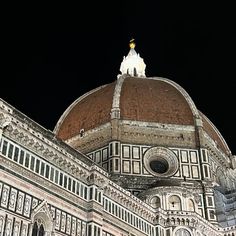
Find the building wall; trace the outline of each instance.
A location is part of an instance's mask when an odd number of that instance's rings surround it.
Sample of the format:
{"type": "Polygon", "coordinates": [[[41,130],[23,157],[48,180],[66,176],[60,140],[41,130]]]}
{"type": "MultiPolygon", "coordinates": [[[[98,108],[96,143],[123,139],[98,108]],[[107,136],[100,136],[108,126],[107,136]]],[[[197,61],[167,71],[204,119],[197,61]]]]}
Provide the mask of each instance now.
{"type": "MultiPolygon", "coordinates": [[[[209,194],[207,210],[203,200],[198,201],[203,205],[199,205],[190,190],[195,186],[189,186],[187,181],[183,184],[175,188],[162,188],[162,198],[163,206],[156,207],[150,199],[160,191],[145,194],[151,198],[141,200],[128,191],[112,181],[108,173],[88,158],[54,137],[50,132],[44,129],[10,106],[2,102],[0,106],[0,208],[0,236],[21,235],[32,235],[34,223],[43,224],[46,235],[115,236],[126,236],[159,235],[163,236],[180,235],[222,235],[226,234],[233,236],[236,226],[224,227],[213,224],[205,215],[201,215],[195,208],[210,213],[210,207],[214,209],[210,185],[205,185],[205,192],[199,193],[200,198],[209,194]],[[180,196],[181,208],[170,208],[176,196],[180,196]],[[194,209],[187,203],[191,198],[193,202],[194,209]],[[183,195],[187,188],[187,194],[183,195]]],[[[148,173],[144,173],[141,156],[147,147],[126,143],[118,144],[118,151],[123,161],[127,161],[131,172],[127,173],[119,166],[121,172],[131,176],[133,172],[140,171],[144,176],[151,177],[148,173]],[[135,167],[135,162],[139,162],[141,167],[135,167]]],[[[186,165],[191,174],[192,166],[200,167],[196,160],[199,154],[196,150],[188,148],[172,148],[181,164],[180,174],[182,178],[184,171],[182,167],[186,165]]],[[[104,146],[100,153],[107,148],[108,156],[110,151],[108,147],[104,146]]],[[[188,177],[193,179],[193,173],[188,177]]],[[[111,157],[116,159],[116,154],[111,157]]],[[[99,157],[103,160],[103,156],[99,157]]]]}

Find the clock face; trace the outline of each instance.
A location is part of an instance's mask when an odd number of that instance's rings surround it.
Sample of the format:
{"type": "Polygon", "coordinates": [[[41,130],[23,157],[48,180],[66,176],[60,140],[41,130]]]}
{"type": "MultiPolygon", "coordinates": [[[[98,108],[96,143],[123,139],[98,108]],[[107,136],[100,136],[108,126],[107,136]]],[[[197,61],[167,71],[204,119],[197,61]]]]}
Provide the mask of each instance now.
{"type": "Polygon", "coordinates": [[[175,234],[175,236],[191,236],[190,232],[186,229],[185,229],[181,228],[183,229],[178,229],[175,234]]]}

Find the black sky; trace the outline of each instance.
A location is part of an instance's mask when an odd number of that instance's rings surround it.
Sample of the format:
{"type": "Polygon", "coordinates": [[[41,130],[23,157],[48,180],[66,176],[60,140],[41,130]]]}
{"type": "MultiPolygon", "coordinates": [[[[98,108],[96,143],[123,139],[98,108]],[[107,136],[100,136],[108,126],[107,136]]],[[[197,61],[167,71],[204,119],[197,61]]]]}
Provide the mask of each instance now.
{"type": "Polygon", "coordinates": [[[187,4],[180,1],[157,1],[89,1],[85,4],[78,0],[77,5],[52,5],[22,5],[6,8],[2,31],[2,60],[1,97],[6,101],[46,128],[52,130],[65,109],[77,98],[86,92],[101,85],[112,82],[116,79],[122,59],[129,52],[128,43],[131,38],[136,38],[136,50],[143,57],[146,64],[146,75],[166,77],[178,83],[189,93],[196,105],[217,127],[225,139],[233,153],[236,154],[235,101],[236,88],[235,84],[236,52],[236,17],[233,11],[233,6],[222,4],[201,4],[197,0],[187,4]]]}

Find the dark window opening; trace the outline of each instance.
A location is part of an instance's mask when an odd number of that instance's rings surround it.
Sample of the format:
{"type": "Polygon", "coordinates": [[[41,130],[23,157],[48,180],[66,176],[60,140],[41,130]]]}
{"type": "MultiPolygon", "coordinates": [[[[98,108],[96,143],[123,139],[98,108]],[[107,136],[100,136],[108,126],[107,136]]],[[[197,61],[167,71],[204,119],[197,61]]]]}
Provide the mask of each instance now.
{"type": "Polygon", "coordinates": [[[205,177],[208,178],[209,177],[208,173],[208,169],[207,166],[204,166],[205,177]]]}
{"type": "Polygon", "coordinates": [[[153,160],[150,162],[150,166],[151,170],[157,173],[162,174],[166,172],[167,172],[168,168],[169,168],[169,164],[168,163],[165,159],[160,158],[158,159],[153,160]]]}
{"type": "Polygon", "coordinates": [[[38,227],[37,222],[35,222],[33,228],[32,232],[32,236],[44,236],[45,235],[45,231],[43,226],[41,223],[40,227],[38,227]]]}
{"type": "Polygon", "coordinates": [[[38,174],[39,172],[40,162],[37,158],[36,163],[36,168],[35,170],[38,174]]]}
{"type": "Polygon", "coordinates": [[[119,151],[118,150],[119,146],[118,143],[115,143],[115,155],[118,155],[119,151]]]}
{"type": "Polygon", "coordinates": [[[39,233],[38,236],[44,236],[44,228],[42,224],[41,224],[39,229],[39,233]]]}
{"type": "Polygon", "coordinates": [[[44,176],[44,173],[45,165],[42,161],[41,166],[40,175],[44,176]]]}
{"type": "Polygon", "coordinates": [[[28,169],[29,165],[29,160],[30,162],[29,158],[29,154],[27,153],[26,152],[25,163],[25,167],[27,167],[28,169]]]}
{"type": "Polygon", "coordinates": [[[7,152],[7,149],[8,143],[4,140],[2,150],[2,152],[5,156],[7,152]]]}
{"type": "Polygon", "coordinates": [[[47,164],[46,166],[46,170],[45,177],[48,178],[49,178],[49,170],[50,168],[47,164]]]}
{"type": "MultiPolygon", "coordinates": [[[[20,152],[20,158],[19,163],[23,165],[25,152],[22,150],[20,152]]],[[[29,159],[29,155],[28,153],[28,157],[29,159]]],[[[26,155],[27,157],[27,154],[26,155]]]]}
{"type": "Polygon", "coordinates": [[[8,157],[11,158],[12,158],[13,152],[13,146],[14,145],[10,144],[8,152],[8,157]]]}
{"type": "Polygon", "coordinates": [[[30,168],[33,172],[34,169],[35,159],[32,155],[31,157],[31,161],[30,168]]]}
{"type": "Polygon", "coordinates": [[[15,147],[14,157],[14,161],[18,162],[16,161],[18,161],[19,149],[20,148],[15,147]]]}
{"type": "Polygon", "coordinates": [[[38,230],[38,226],[36,222],[35,222],[33,227],[32,236],[37,236],[38,230]]]}

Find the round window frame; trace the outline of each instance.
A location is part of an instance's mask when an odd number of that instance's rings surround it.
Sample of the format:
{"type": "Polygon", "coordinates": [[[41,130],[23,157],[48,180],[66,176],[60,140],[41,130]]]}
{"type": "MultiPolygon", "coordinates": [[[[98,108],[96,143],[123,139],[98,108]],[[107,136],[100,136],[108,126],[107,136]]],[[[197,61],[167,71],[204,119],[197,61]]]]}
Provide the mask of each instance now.
{"type": "Polygon", "coordinates": [[[144,155],[143,162],[145,167],[148,172],[154,176],[161,177],[168,177],[172,176],[177,172],[178,168],[178,159],[175,153],[169,149],[164,147],[153,147],[149,149],[144,153],[144,155]],[[162,160],[164,159],[168,164],[168,168],[166,172],[162,173],[155,172],[150,166],[151,161],[157,160],[162,160]]]}

